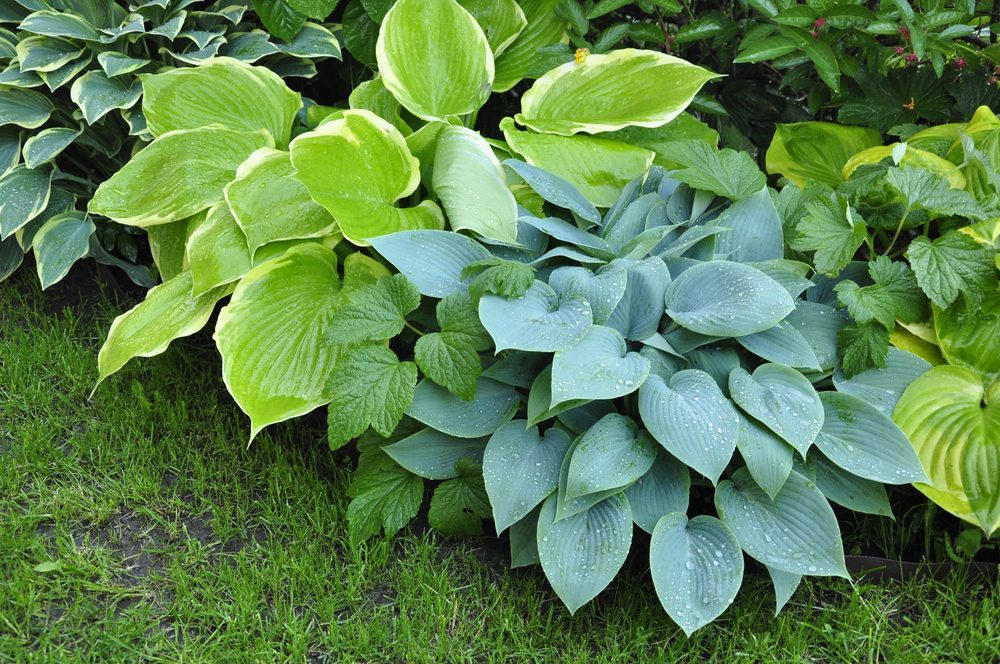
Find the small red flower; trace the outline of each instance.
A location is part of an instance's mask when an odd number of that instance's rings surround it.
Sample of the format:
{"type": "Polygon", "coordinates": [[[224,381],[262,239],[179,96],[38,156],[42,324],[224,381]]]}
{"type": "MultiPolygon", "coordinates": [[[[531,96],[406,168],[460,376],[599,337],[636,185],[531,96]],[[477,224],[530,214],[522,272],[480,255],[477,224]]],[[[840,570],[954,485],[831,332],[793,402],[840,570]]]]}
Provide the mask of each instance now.
{"type": "Polygon", "coordinates": [[[824,27],[828,23],[827,19],[823,17],[820,17],[815,20],[813,28],[814,30],[818,30],[824,27]]]}
{"type": "Polygon", "coordinates": [[[901,26],[898,30],[898,31],[906,40],[910,40],[911,36],[909,29],[903,26],[901,26]]]}
{"type": "Polygon", "coordinates": [[[959,69],[964,69],[967,65],[966,59],[959,57],[953,61],[954,66],[959,69]]]}
{"type": "Polygon", "coordinates": [[[919,62],[919,57],[914,53],[908,53],[905,57],[906,64],[911,64],[919,62]]]}
{"type": "Polygon", "coordinates": [[[901,55],[903,54],[905,50],[904,48],[900,46],[896,46],[895,48],[894,46],[894,50],[897,55],[901,55]]]}

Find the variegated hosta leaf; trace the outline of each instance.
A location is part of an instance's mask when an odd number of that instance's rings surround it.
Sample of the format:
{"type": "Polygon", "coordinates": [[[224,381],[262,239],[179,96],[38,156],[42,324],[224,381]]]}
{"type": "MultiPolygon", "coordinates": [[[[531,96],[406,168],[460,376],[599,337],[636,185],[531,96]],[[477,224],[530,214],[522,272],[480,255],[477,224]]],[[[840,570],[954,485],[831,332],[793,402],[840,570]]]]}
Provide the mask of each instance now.
{"type": "Polygon", "coordinates": [[[10,88],[0,91],[0,125],[14,125],[30,129],[39,127],[46,122],[54,110],[54,106],[51,100],[45,95],[36,91],[19,88],[10,88]]]}
{"type": "Polygon", "coordinates": [[[518,131],[510,118],[505,118],[500,125],[507,143],[530,164],[556,175],[571,183],[595,206],[607,208],[616,202],[622,189],[630,182],[644,173],[652,164],[654,155],[652,151],[616,141],[582,136],[564,136],[518,131]]]}
{"type": "Polygon", "coordinates": [[[190,271],[185,271],[150,290],[143,301],[131,310],[117,317],[110,327],[107,339],[101,349],[98,358],[99,375],[98,384],[123,366],[133,357],[151,357],[162,353],[174,339],[190,335],[201,329],[208,321],[217,302],[230,291],[224,288],[214,290],[197,297],[192,296],[192,276],[190,271]]]}
{"type": "Polygon", "coordinates": [[[680,115],[705,83],[720,76],[676,57],[649,50],[621,49],[605,54],[588,55],[580,62],[570,62],[553,69],[539,79],[522,97],[521,112],[515,118],[517,122],[539,132],[571,135],[582,132],[591,134],[618,130],[627,126],[658,127],[680,115]]]}
{"type": "Polygon", "coordinates": [[[92,125],[114,109],[124,109],[131,108],[139,99],[142,94],[142,87],[138,81],[133,81],[129,84],[120,79],[110,78],[100,71],[92,70],[75,80],[71,88],[71,97],[80,109],[88,124],[92,125]]]}
{"type": "Polygon", "coordinates": [[[367,110],[348,110],[339,118],[325,123],[314,131],[298,136],[290,145],[292,165],[298,170],[298,179],[305,185],[313,199],[328,210],[337,221],[345,237],[358,245],[370,238],[404,230],[442,229],[445,223],[440,210],[431,200],[410,208],[395,208],[396,201],[413,193],[420,183],[420,163],[410,152],[403,137],[395,127],[367,110]]]}
{"type": "Polygon", "coordinates": [[[93,222],[85,213],[72,211],[57,215],[47,220],[33,237],[32,246],[36,259],[36,267],[40,282],[43,289],[59,281],[67,274],[74,263],[88,254],[90,238],[95,229],[93,222]]]}
{"type": "Polygon", "coordinates": [[[917,488],[939,505],[960,518],[981,527],[988,536],[1000,529],[1000,381],[985,387],[978,374],[968,369],[950,366],[939,366],[932,368],[910,384],[896,405],[894,419],[912,443],[930,480],[930,484],[915,484],[917,488]]]}
{"type": "Polygon", "coordinates": [[[5,239],[43,213],[50,199],[52,172],[48,166],[30,170],[21,164],[8,171],[0,180],[0,239],[5,239]]]}
{"type": "Polygon", "coordinates": [[[89,204],[89,212],[103,215],[123,224],[143,227],[171,222],[186,218],[223,200],[223,189],[235,176],[237,168],[251,153],[262,147],[273,147],[273,140],[267,132],[206,127],[165,133],[135,155],[124,167],[99,186],[89,204]]]}
{"type": "Polygon", "coordinates": [[[223,376],[228,389],[240,406],[251,418],[251,439],[265,426],[307,413],[329,401],[324,386],[336,357],[336,347],[328,343],[325,337],[334,311],[340,286],[336,258],[331,250],[317,243],[306,243],[291,248],[281,256],[261,264],[247,273],[237,286],[232,299],[220,312],[214,336],[223,360],[223,376]]]}
{"type": "Polygon", "coordinates": [[[497,55],[493,88],[494,92],[505,92],[517,84],[536,63],[539,49],[549,45],[567,41],[567,21],[554,10],[562,0],[519,0],[518,4],[523,11],[527,24],[517,37],[503,53],[497,55]]]}
{"type": "Polygon", "coordinates": [[[175,69],[161,73],[141,76],[143,92],[143,112],[149,129],[156,137],[175,130],[199,128],[214,124],[231,129],[247,132],[266,130],[280,149],[287,145],[295,115],[301,107],[300,95],[290,90],[278,75],[266,68],[252,66],[232,58],[215,58],[197,67],[175,69]]]}
{"type": "Polygon", "coordinates": [[[307,189],[296,176],[289,152],[263,148],[254,153],[237,168],[235,179],[225,187],[225,197],[233,216],[245,235],[245,240],[252,255],[262,245],[275,241],[322,237],[332,234],[337,228],[336,222],[327,210],[312,200],[307,189]]]}
{"type": "Polygon", "coordinates": [[[528,22],[524,12],[516,0],[458,0],[459,4],[474,17],[486,36],[495,58],[499,56],[522,32],[526,27],[528,22]]]}
{"type": "Polygon", "coordinates": [[[251,269],[252,263],[245,236],[231,214],[229,207],[223,202],[212,207],[203,218],[192,224],[186,243],[186,255],[193,277],[193,294],[197,296],[218,286],[238,280],[251,269]]]}
{"type": "Polygon", "coordinates": [[[379,71],[386,86],[408,111],[427,121],[468,114],[478,109],[489,96],[494,77],[494,60],[488,39],[473,16],[453,0],[398,0],[386,15],[381,27],[376,45],[376,55],[379,71]]]}
{"type": "Polygon", "coordinates": [[[449,126],[442,129],[438,138],[433,170],[432,187],[444,206],[452,230],[469,229],[484,237],[509,244],[517,244],[517,202],[507,185],[505,175],[489,144],[478,132],[463,127],[449,126]]]}

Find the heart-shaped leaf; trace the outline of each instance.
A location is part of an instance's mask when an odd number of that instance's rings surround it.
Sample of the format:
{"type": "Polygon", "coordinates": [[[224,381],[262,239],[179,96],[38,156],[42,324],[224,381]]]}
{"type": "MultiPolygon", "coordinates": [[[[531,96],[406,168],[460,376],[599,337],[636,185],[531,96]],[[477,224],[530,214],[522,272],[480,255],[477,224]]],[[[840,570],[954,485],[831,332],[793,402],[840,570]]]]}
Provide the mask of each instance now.
{"type": "Polygon", "coordinates": [[[682,512],[664,515],[655,526],[650,543],[650,571],[657,594],[664,609],[688,636],[698,629],[710,623],[728,608],[735,598],[742,583],[744,567],[743,555],[736,537],[722,521],[711,516],[701,515],[689,520],[682,512]]]}
{"type": "Polygon", "coordinates": [[[412,403],[406,411],[407,415],[439,431],[461,438],[476,438],[490,435],[512,418],[519,404],[518,395],[511,387],[483,377],[477,380],[477,389],[473,400],[467,401],[454,395],[445,388],[425,379],[417,386],[412,403]]]}
{"type": "Polygon", "coordinates": [[[683,370],[673,374],[668,385],[659,375],[651,375],[639,389],[639,410],[644,424],[655,439],[671,454],[715,483],[729,462],[736,447],[740,425],[739,415],[709,374],[698,370],[683,370]]]}
{"type": "Polygon", "coordinates": [[[797,371],[785,366],[774,364],[764,364],[755,369],[752,375],[741,368],[734,369],[730,376],[730,392],[734,401],[747,413],[762,423],[797,450],[803,458],[821,430],[824,420],[824,410],[818,394],[807,378],[797,371]]]}
{"type": "Polygon", "coordinates": [[[608,327],[593,325],[582,338],[571,347],[556,352],[552,362],[551,407],[572,400],[613,399],[634,392],[648,376],[650,369],[649,361],[635,352],[629,352],[624,339],[618,331],[608,327]]]}
{"type": "Polygon", "coordinates": [[[572,451],[566,485],[566,497],[576,498],[611,489],[622,487],[635,481],[647,472],[656,458],[657,446],[650,436],[639,428],[630,418],[616,414],[609,414],[596,423],[580,437],[572,451]]]}
{"type": "Polygon", "coordinates": [[[536,280],[522,298],[510,300],[494,295],[485,295],[479,302],[479,312],[482,323],[493,339],[496,351],[511,349],[541,352],[553,352],[570,347],[582,339],[592,325],[592,311],[587,301],[577,297],[562,298],[547,284],[536,280]]]}
{"type": "Polygon", "coordinates": [[[686,513],[689,505],[690,475],[687,467],[664,450],[660,449],[653,464],[647,473],[638,479],[624,491],[631,505],[633,522],[648,533],[652,533],[659,519],[670,512],[686,513]]]}
{"type": "Polygon", "coordinates": [[[575,296],[583,298],[590,303],[593,314],[593,320],[596,325],[605,325],[615,308],[626,293],[627,273],[624,267],[618,263],[611,263],[595,272],[582,267],[569,266],[556,268],[549,276],[548,283],[561,297],[575,296]]]}
{"type": "Polygon", "coordinates": [[[456,437],[426,428],[381,449],[407,470],[424,478],[435,480],[445,480],[460,476],[454,465],[461,459],[470,458],[478,463],[482,461],[487,442],[485,438],[472,439],[456,437]]]}
{"type": "Polygon", "coordinates": [[[932,366],[927,361],[907,351],[890,347],[888,353],[885,367],[868,369],[847,379],[839,368],[833,375],[833,382],[839,392],[855,396],[875,407],[885,414],[891,416],[898,401],[907,387],[932,366]]]}
{"type": "Polygon", "coordinates": [[[491,255],[489,251],[473,240],[460,234],[435,230],[404,231],[373,238],[370,242],[378,252],[413,283],[422,294],[430,297],[443,298],[453,294],[466,293],[469,280],[461,276],[464,268],[477,261],[488,259],[491,255]]]}

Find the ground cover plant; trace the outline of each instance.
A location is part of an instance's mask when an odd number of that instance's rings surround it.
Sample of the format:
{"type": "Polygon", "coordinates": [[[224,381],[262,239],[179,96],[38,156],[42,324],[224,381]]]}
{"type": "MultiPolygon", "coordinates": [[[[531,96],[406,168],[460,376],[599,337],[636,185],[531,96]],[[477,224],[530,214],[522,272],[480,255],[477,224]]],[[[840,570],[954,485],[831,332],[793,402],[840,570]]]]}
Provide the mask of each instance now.
{"type": "MultiPolygon", "coordinates": [[[[142,231],[87,214],[87,204],[98,185],[127,161],[137,146],[152,139],[141,109],[142,77],[162,69],[195,65],[220,54],[266,66],[286,77],[311,77],[317,72],[313,61],[340,57],[339,42],[327,28],[315,23],[300,23],[296,31],[273,40],[255,25],[244,3],[162,0],[138,3],[106,0],[10,2],[0,11],[0,87],[0,202],[3,212],[0,227],[0,280],[18,268],[26,252],[33,252],[40,282],[46,287],[62,279],[75,261],[86,256],[121,269],[135,282],[150,288],[157,281],[149,269],[147,242],[142,231]]],[[[155,253],[159,239],[154,234],[150,239],[155,253]]]]}
{"type": "Polygon", "coordinates": [[[95,355],[108,324],[127,302],[116,303],[84,262],[62,282],[42,292],[33,275],[22,273],[0,285],[0,514],[0,660],[223,660],[235,662],[329,660],[439,662],[498,661],[633,662],[663,657],[672,661],[857,660],[873,655],[889,660],[988,661],[1000,646],[993,619],[1000,601],[996,587],[972,585],[958,573],[940,581],[917,579],[897,584],[809,579],[777,618],[766,575],[749,574],[734,606],[714,624],[685,639],[663,615],[640,559],[626,565],[610,589],[570,619],[536,567],[507,571],[505,543],[481,539],[455,543],[413,527],[402,536],[351,543],[346,516],[351,461],[314,443],[323,433],[322,420],[289,422],[269,428],[247,449],[241,415],[231,406],[218,380],[219,360],[207,333],[179,340],[160,356],[122,369],[119,390],[101,390],[91,399],[95,355]]]}
{"type": "Polygon", "coordinates": [[[996,447],[996,392],[1000,370],[1000,297],[997,208],[1000,194],[994,138],[1000,122],[988,107],[979,108],[969,122],[929,127],[913,134],[905,141],[883,146],[877,133],[823,123],[804,123],[780,127],[768,154],[769,167],[795,181],[782,192],[788,202],[786,221],[793,229],[792,246],[808,253],[819,271],[828,276],[840,302],[854,320],[841,334],[842,384],[851,385],[859,371],[865,380],[920,376],[897,403],[885,403],[920,454],[932,482],[917,487],[948,511],[992,534],[1000,525],[1000,467],[991,451],[996,447]],[[890,346],[911,350],[923,359],[918,360],[890,346]]]}

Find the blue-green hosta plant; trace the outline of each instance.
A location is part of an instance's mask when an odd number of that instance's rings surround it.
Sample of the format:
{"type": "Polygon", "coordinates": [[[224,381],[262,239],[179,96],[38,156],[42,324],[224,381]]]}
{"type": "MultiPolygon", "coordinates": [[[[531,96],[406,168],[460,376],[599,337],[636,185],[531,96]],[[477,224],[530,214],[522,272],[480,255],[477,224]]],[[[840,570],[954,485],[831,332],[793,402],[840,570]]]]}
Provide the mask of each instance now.
{"type": "Polygon", "coordinates": [[[841,335],[843,362],[841,380],[851,382],[858,371],[895,378],[897,390],[909,385],[893,414],[916,448],[931,482],[916,486],[946,510],[992,534],[1000,527],[1000,443],[996,392],[1000,383],[1000,221],[1000,141],[1000,121],[987,107],[981,107],[969,122],[929,127],[909,135],[906,141],[884,146],[873,131],[824,123],[807,123],[780,127],[768,155],[768,167],[793,181],[780,195],[793,247],[808,254],[853,321],[841,335]],[[914,352],[936,367],[921,375],[912,364],[895,362],[893,346],[914,352]]]}
{"type": "Polygon", "coordinates": [[[0,4],[0,220],[0,280],[19,266],[25,253],[33,251],[43,288],[61,280],[75,261],[87,255],[125,269],[135,282],[151,287],[154,278],[147,268],[142,232],[87,215],[84,210],[97,185],[127,161],[137,142],[153,138],[141,111],[142,77],[168,67],[195,65],[219,54],[262,64],[286,76],[311,76],[316,72],[313,60],[341,56],[337,40],[327,28],[314,23],[303,23],[289,41],[273,40],[254,24],[245,2],[208,2],[200,0],[154,0],[142,2],[119,0],[12,0],[0,4]]]}
{"type": "MultiPolygon", "coordinates": [[[[744,553],[768,567],[781,609],[804,575],[847,576],[840,533],[831,502],[859,511],[891,515],[883,484],[905,484],[926,479],[915,451],[878,400],[835,389],[836,337],[847,321],[811,279],[808,265],[785,259],[782,225],[764,178],[748,158],[695,142],[680,146],[688,165],[668,173],[658,167],[631,183],[603,215],[566,181],[515,159],[504,162],[546,201],[546,217],[522,211],[518,221],[526,245],[515,252],[442,231],[409,231],[372,239],[374,247],[428,298],[439,298],[438,323],[453,297],[475,301],[481,330],[470,317],[461,324],[487,350],[478,363],[455,354],[438,358],[449,370],[425,375],[407,409],[407,429],[388,440],[365,442],[352,511],[361,517],[394,477],[399,487],[408,475],[443,480],[462,501],[468,521],[491,515],[498,533],[508,530],[514,566],[538,564],[571,613],[593,598],[613,580],[630,551],[634,526],[651,533],[650,571],[664,609],[687,634],[713,621],[732,602],[743,580],[744,553]],[[479,385],[471,404],[455,396],[473,376],[479,385]]],[[[383,504],[382,517],[398,521],[406,511],[383,504]]],[[[436,347],[447,344],[434,332],[417,342],[436,347]]]]}

